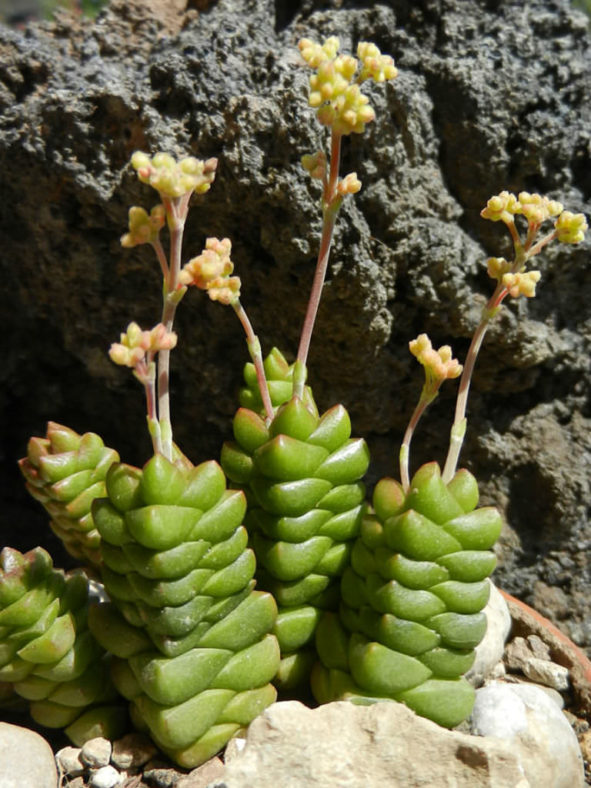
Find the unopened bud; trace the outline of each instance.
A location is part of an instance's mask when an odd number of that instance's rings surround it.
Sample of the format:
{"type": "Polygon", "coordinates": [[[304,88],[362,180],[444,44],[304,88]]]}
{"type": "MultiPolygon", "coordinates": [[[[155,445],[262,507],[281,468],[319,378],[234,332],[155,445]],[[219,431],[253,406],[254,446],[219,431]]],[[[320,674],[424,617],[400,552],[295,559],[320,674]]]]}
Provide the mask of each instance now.
{"type": "Polygon", "coordinates": [[[512,264],[502,257],[499,258],[495,257],[490,257],[487,262],[487,272],[490,277],[499,281],[502,279],[503,275],[507,273],[511,270],[512,264]]]}
{"type": "Polygon", "coordinates": [[[356,193],[361,189],[361,183],[358,179],[356,173],[350,173],[337,184],[337,192],[343,196],[356,193]]]}
{"type": "Polygon", "coordinates": [[[584,240],[585,232],[588,228],[585,216],[581,213],[575,214],[569,211],[564,211],[559,215],[555,225],[556,237],[560,242],[574,244],[579,243],[584,240]]]}
{"type": "Polygon", "coordinates": [[[520,273],[506,273],[502,278],[502,283],[512,297],[516,298],[522,295],[529,298],[534,297],[536,293],[535,291],[536,285],[541,277],[540,271],[534,270],[520,273]]]}
{"type": "Polygon", "coordinates": [[[435,389],[446,379],[452,379],[458,377],[461,373],[463,368],[456,359],[452,358],[452,351],[450,345],[443,345],[438,351],[434,349],[428,335],[423,333],[409,343],[409,349],[425,369],[426,385],[431,390],[435,389]]]}

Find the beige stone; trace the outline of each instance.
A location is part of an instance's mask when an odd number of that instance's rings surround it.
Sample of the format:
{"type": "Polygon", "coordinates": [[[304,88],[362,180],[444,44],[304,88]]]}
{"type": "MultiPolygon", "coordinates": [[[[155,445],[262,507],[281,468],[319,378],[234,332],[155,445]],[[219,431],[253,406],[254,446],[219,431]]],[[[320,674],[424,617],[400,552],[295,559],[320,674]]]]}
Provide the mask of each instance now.
{"type": "MultiPolygon", "coordinates": [[[[297,702],[293,701],[273,705],[250,725],[246,747],[226,767],[223,784],[227,788],[319,788],[342,786],[349,788],[424,788],[428,786],[453,786],[457,788],[539,788],[547,783],[531,782],[524,773],[516,753],[509,744],[499,739],[478,737],[447,730],[415,714],[402,704],[386,702],[368,706],[357,706],[344,702],[328,704],[312,710],[297,702]]],[[[535,753],[540,769],[545,767],[544,753],[535,753]]]]}
{"type": "Polygon", "coordinates": [[[28,729],[6,723],[0,722],[0,787],[5,788],[56,788],[58,779],[54,755],[48,743],[38,734],[28,729]]]}
{"type": "Polygon", "coordinates": [[[205,788],[224,774],[224,765],[219,757],[214,757],[208,761],[192,771],[187,775],[180,778],[175,787],[176,788],[205,788]]]}

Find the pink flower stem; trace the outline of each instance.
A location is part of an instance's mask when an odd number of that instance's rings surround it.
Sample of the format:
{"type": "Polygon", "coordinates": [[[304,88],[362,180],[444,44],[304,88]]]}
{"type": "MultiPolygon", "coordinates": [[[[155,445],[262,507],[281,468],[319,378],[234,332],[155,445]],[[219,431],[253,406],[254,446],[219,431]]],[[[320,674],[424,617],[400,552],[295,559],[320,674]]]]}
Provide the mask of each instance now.
{"type": "Polygon", "coordinates": [[[294,386],[293,393],[295,397],[302,398],[305,384],[306,367],[310,344],[327,270],[336,219],[342,200],[337,191],[337,186],[340,161],[342,135],[331,131],[331,150],[329,175],[324,185],[323,198],[323,224],[321,240],[315,273],[304,323],[302,329],[294,374],[294,386]]]}
{"type": "Polygon", "coordinates": [[[466,430],[466,410],[471,381],[477,357],[490,322],[496,314],[501,303],[508,293],[507,289],[500,281],[483,311],[481,320],[472,338],[471,344],[466,357],[460,382],[457,397],[454,421],[451,429],[449,450],[442,475],[443,482],[449,483],[455,474],[466,430]]]}
{"type": "MultiPolygon", "coordinates": [[[[167,332],[172,331],[176,309],[182,295],[183,291],[178,290],[178,280],[181,268],[182,237],[191,193],[187,193],[181,197],[172,199],[161,195],[165,209],[170,236],[170,264],[167,275],[164,279],[163,290],[163,308],[161,322],[165,325],[167,332]]],[[[158,419],[162,433],[162,453],[168,460],[172,461],[172,430],[170,412],[169,377],[170,373],[170,350],[161,350],[158,354],[158,419]]]]}
{"type": "Polygon", "coordinates": [[[153,359],[153,354],[148,354],[148,356],[137,365],[133,373],[142,384],[144,388],[146,400],[147,420],[148,428],[152,441],[154,453],[162,453],[162,446],[160,425],[157,416],[156,401],[155,378],[155,369],[153,359]]]}
{"type": "MultiPolygon", "coordinates": [[[[462,374],[459,387],[454,420],[451,431],[449,449],[442,476],[444,482],[449,484],[455,473],[466,430],[466,415],[467,403],[471,380],[477,357],[490,322],[497,313],[502,302],[509,292],[500,280],[495,290],[483,311],[482,318],[475,332],[467,355],[462,374]]],[[[521,239],[513,221],[505,223],[512,237],[515,253],[515,257],[511,267],[513,273],[521,271],[529,259],[536,255],[550,242],[556,238],[556,230],[552,231],[535,244],[535,239],[539,230],[539,224],[529,223],[525,244],[522,244],[521,239]]]]}
{"type": "Polygon", "coordinates": [[[437,381],[434,388],[423,388],[420,399],[413,413],[406,430],[400,450],[399,459],[401,484],[406,495],[410,488],[409,465],[410,446],[414,432],[420,419],[428,406],[433,402],[437,395],[437,391],[443,381],[437,381]]]}
{"type": "Polygon", "coordinates": [[[169,276],[168,262],[163,248],[159,237],[155,237],[157,238],[152,242],[152,246],[157,256],[161,269],[164,281],[167,281],[169,276]]]}
{"type": "Polygon", "coordinates": [[[261,347],[258,338],[254,332],[252,325],[246,312],[238,299],[232,305],[234,310],[240,321],[245,331],[249,352],[255,367],[258,385],[266,416],[267,424],[273,420],[274,413],[266,378],[263,362],[261,347]]]}

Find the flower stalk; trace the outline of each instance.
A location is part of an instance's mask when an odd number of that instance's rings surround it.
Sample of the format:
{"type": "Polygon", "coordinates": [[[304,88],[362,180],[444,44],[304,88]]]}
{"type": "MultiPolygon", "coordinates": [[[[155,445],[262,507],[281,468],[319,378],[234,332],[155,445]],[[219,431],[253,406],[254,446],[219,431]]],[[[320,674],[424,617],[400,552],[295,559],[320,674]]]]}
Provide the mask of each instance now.
{"type": "Polygon", "coordinates": [[[410,488],[409,459],[411,441],[418,422],[427,408],[436,399],[440,387],[445,380],[458,377],[462,371],[462,366],[453,358],[450,346],[446,345],[436,350],[432,346],[430,339],[426,334],[422,334],[409,343],[409,349],[423,367],[425,372],[425,380],[418,403],[411,417],[402,442],[399,455],[400,477],[404,493],[408,493],[410,488]]]}
{"type": "MultiPolygon", "coordinates": [[[[215,176],[217,159],[201,161],[193,157],[187,157],[177,162],[170,154],[158,153],[152,158],[140,151],[133,155],[131,162],[141,181],[151,186],[158,192],[161,202],[153,208],[149,215],[143,208],[135,206],[129,210],[129,230],[121,239],[122,246],[130,247],[149,242],[155,252],[163,277],[163,304],[160,324],[152,330],[161,329],[172,337],[176,309],[187,289],[180,281],[183,233],[192,193],[202,194],[208,191],[215,176]],[[168,260],[159,236],[165,221],[168,226],[170,243],[168,260]]],[[[170,462],[173,455],[173,440],[170,407],[170,352],[174,344],[165,343],[142,356],[127,356],[113,345],[110,354],[115,363],[133,366],[135,375],[145,387],[148,427],[152,440],[154,452],[163,454],[170,462]]]]}
{"type": "Polygon", "coordinates": [[[523,296],[530,298],[535,296],[535,288],[542,275],[536,270],[525,271],[527,263],[553,240],[574,244],[583,240],[587,224],[584,216],[563,210],[562,204],[537,194],[521,192],[518,197],[505,191],[490,199],[481,213],[481,217],[494,221],[502,221],[510,232],[514,248],[514,258],[511,263],[502,258],[489,258],[488,263],[488,275],[498,281],[495,290],[483,310],[480,322],[475,331],[466,358],[459,386],[453,423],[450,435],[450,444],[442,476],[444,483],[450,482],[456,471],[466,429],[466,410],[471,381],[476,361],[491,320],[497,315],[502,303],[507,296],[515,298],[523,296]],[[523,215],[527,221],[527,234],[523,243],[515,222],[515,215],[523,215]],[[556,218],[554,229],[536,242],[540,227],[546,220],[556,218]]]}
{"type": "Polygon", "coordinates": [[[342,135],[333,130],[331,136],[331,150],[329,176],[323,175],[323,223],[321,239],[317,262],[305,318],[301,334],[297,357],[298,364],[294,378],[294,396],[302,399],[305,381],[305,372],[310,345],[326,275],[337,215],[343,198],[337,191],[338,172],[340,164],[342,135]]]}
{"type": "Polygon", "coordinates": [[[239,277],[233,275],[234,265],[230,258],[232,243],[227,237],[221,240],[212,237],[207,239],[205,248],[201,254],[188,262],[180,272],[179,281],[185,287],[193,285],[207,292],[211,300],[232,306],[245,332],[248,350],[255,367],[258,385],[265,411],[265,415],[268,422],[272,420],[274,413],[267,384],[260,341],[254,332],[250,319],[240,301],[240,292],[241,282],[239,277]]]}
{"type": "Polygon", "coordinates": [[[322,233],[314,277],[300,339],[294,375],[293,395],[299,399],[303,397],[309,349],[327,271],[336,219],[344,197],[359,191],[362,185],[354,172],[339,180],[342,137],[353,133],[363,133],[367,124],[375,119],[375,112],[369,104],[369,98],[361,92],[360,84],[370,79],[378,83],[396,78],[398,72],[391,57],[382,54],[374,44],[360,42],[357,48],[357,58],[339,53],[340,40],[333,35],[321,45],[304,38],[298,44],[304,61],[316,72],[310,77],[309,105],[317,110],[317,119],[331,129],[330,160],[327,173],[325,154],[321,151],[302,157],[302,164],[311,177],[322,181],[322,233]]]}

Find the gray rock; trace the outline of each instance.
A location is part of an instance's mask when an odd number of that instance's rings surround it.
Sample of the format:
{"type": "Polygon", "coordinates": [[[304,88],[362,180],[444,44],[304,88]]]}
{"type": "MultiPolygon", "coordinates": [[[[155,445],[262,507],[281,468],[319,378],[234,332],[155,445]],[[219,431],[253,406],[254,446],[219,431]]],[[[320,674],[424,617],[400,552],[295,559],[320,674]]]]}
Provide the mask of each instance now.
{"type": "MultiPolygon", "coordinates": [[[[535,740],[530,742],[532,763],[525,761],[522,744],[493,736],[485,738],[447,730],[416,715],[402,704],[385,702],[363,707],[348,703],[331,703],[313,710],[293,701],[274,704],[250,725],[244,750],[227,764],[224,777],[212,785],[225,788],[321,788],[344,786],[351,788],[413,788],[450,785],[460,788],[555,788],[552,784],[536,778],[556,770],[560,762],[553,746],[548,752],[535,740]]],[[[571,788],[583,784],[573,778],[571,769],[571,788]]]]}
{"type": "Polygon", "coordinates": [[[110,761],[112,749],[112,745],[110,741],[102,737],[96,737],[85,742],[80,753],[80,760],[90,768],[100,768],[108,765],[110,761]]]}
{"type": "Polygon", "coordinates": [[[566,691],[569,686],[569,668],[551,661],[549,647],[537,635],[531,635],[526,638],[516,636],[507,646],[505,657],[509,669],[513,671],[519,671],[533,681],[559,691],[566,691]]]}
{"type": "Polygon", "coordinates": [[[568,668],[540,658],[532,657],[525,662],[523,669],[525,675],[534,681],[545,685],[558,691],[566,691],[569,687],[569,673],[568,668]]]}
{"type": "Polygon", "coordinates": [[[120,769],[131,770],[135,770],[144,765],[157,753],[157,749],[149,737],[141,733],[131,733],[118,740],[114,741],[112,747],[111,762],[120,769]]]}
{"type": "Polygon", "coordinates": [[[472,717],[472,731],[482,736],[501,739],[508,743],[518,758],[529,785],[547,788],[577,788],[584,785],[584,765],[576,735],[562,712],[541,688],[530,685],[493,682],[487,686],[478,690],[472,717]]]}
{"type": "Polygon", "coordinates": [[[214,782],[223,776],[225,770],[224,764],[220,758],[214,757],[197,768],[192,770],[188,775],[182,776],[176,784],[176,788],[206,788],[210,783],[214,782]]]}
{"type": "Polygon", "coordinates": [[[505,658],[507,666],[510,670],[523,672],[524,665],[532,656],[532,652],[526,639],[522,637],[515,637],[507,646],[505,654],[505,658]]]}
{"type": "Polygon", "coordinates": [[[54,755],[48,743],[38,734],[28,729],[0,721],[0,787],[5,788],[56,788],[58,781],[58,777],[54,755]]]}
{"type": "Polygon", "coordinates": [[[82,775],[86,767],[80,758],[81,749],[73,746],[66,746],[58,751],[55,755],[57,765],[60,772],[71,777],[82,775]]]}
{"type": "Polygon", "coordinates": [[[182,774],[176,769],[164,765],[159,761],[156,761],[147,763],[143,773],[143,780],[155,788],[176,788],[178,782],[182,774]]]}
{"type": "Polygon", "coordinates": [[[505,644],[511,629],[511,617],[505,600],[494,584],[490,583],[491,591],[489,601],[484,610],[487,617],[487,628],[485,636],[476,649],[476,657],[473,665],[465,676],[475,687],[481,686],[487,678],[491,677],[494,670],[503,658],[505,644]]]}
{"type": "Polygon", "coordinates": [[[87,788],[87,784],[85,778],[82,776],[77,776],[67,783],[67,788],[87,788]]]}
{"type": "Polygon", "coordinates": [[[527,643],[533,656],[539,659],[547,660],[551,660],[550,647],[537,635],[533,634],[527,636],[527,643]]]}
{"type": "MultiPolygon", "coordinates": [[[[16,547],[47,526],[41,509],[24,495],[15,462],[49,417],[68,421],[76,430],[95,430],[129,462],[144,463],[148,450],[141,393],[131,375],[111,365],[105,351],[131,318],[152,326],[160,312],[157,266],[146,249],[120,250],[129,205],[154,202],[125,164],[136,147],[220,156],[219,175],[209,195],[197,200],[187,231],[184,259],[200,251],[207,234],[231,237],[245,304],[267,352],[274,343],[294,355],[319,236],[318,190],[298,165],[299,157],[326,140],[305,100],[307,76],[294,45],[299,37],[339,34],[346,49],[359,39],[374,39],[395,58],[401,74],[394,84],[371,90],[378,117],[366,135],[345,140],[346,169],[358,171],[364,189],[342,209],[310,363],[310,380],[322,408],[342,400],[351,412],[355,433],[367,436],[374,460],[368,483],[393,472],[393,458],[420,390],[420,374],[406,346],[420,329],[463,355],[490,287],[483,261],[507,251],[503,229],[478,217],[485,200],[503,188],[545,191],[575,211],[590,211],[591,48],[586,19],[565,0],[449,1],[412,3],[220,0],[199,14],[160,0],[148,3],[113,0],[95,22],[75,19],[0,31],[0,186],[3,196],[0,313],[18,341],[6,344],[0,408],[8,497],[0,516],[16,547]],[[31,528],[13,527],[26,519],[31,528]]],[[[591,495],[587,400],[589,382],[588,247],[551,246],[544,252],[538,298],[504,308],[485,341],[472,388],[464,462],[483,479],[482,499],[502,507],[508,523],[500,545],[499,584],[530,601],[540,579],[564,594],[543,594],[549,616],[566,610],[565,627],[589,619],[590,526],[585,506],[591,495]]],[[[177,442],[194,462],[218,456],[222,440],[229,436],[246,349],[234,316],[193,292],[179,310],[180,347],[173,357],[174,428],[177,442]]],[[[413,463],[444,458],[455,387],[447,386],[413,438],[413,463]]]]}

